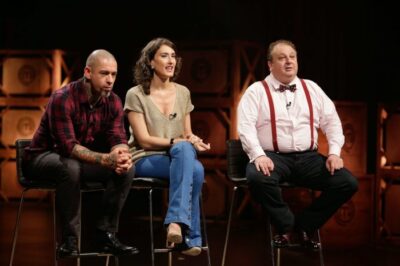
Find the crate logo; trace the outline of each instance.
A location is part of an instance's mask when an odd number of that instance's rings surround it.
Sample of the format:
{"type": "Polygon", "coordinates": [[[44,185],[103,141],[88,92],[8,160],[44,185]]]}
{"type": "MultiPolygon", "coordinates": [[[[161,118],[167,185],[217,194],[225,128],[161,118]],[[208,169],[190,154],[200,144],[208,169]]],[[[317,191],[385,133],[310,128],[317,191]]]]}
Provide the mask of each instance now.
{"type": "Polygon", "coordinates": [[[17,131],[21,136],[26,137],[31,137],[35,130],[35,124],[34,120],[30,117],[23,117],[18,121],[17,126],[17,131]]]}
{"type": "Polygon", "coordinates": [[[26,86],[28,86],[32,84],[36,78],[37,74],[36,68],[31,65],[24,65],[19,69],[18,74],[18,78],[21,83],[26,86]]]}
{"type": "Polygon", "coordinates": [[[351,200],[350,200],[339,208],[334,217],[334,218],[338,225],[345,226],[350,223],[351,223],[354,218],[356,210],[355,209],[355,205],[353,201],[351,200]]]}

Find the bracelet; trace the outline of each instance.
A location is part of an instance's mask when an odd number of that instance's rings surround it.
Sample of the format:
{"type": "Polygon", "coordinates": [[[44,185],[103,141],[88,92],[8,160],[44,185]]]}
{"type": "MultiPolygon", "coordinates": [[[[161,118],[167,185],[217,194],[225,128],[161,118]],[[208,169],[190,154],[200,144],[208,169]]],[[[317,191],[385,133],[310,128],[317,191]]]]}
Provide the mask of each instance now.
{"type": "Polygon", "coordinates": [[[170,141],[170,145],[173,145],[174,143],[174,138],[171,138],[170,141]]]}

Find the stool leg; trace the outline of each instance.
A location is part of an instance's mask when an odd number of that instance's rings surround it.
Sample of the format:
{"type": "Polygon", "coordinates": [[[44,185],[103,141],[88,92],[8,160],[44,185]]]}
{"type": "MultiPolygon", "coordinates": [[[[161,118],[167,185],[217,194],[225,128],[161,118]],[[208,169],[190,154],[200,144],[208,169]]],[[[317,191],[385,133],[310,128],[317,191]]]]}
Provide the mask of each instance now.
{"type": "Polygon", "coordinates": [[[208,240],[206,225],[206,216],[205,214],[203,200],[201,192],[200,195],[200,204],[199,202],[201,209],[201,218],[203,225],[204,239],[205,245],[207,249],[206,252],[207,252],[207,256],[208,266],[211,266],[210,250],[208,240]]]}
{"type": "Polygon", "coordinates": [[[276,262],[277,266],[280,266],[281,262],[281,253],[280,255],[281,251],[281,248],[277,248],[277,264],[276,262]]]}
{"type": "Polygon", "coordinates": [[[16,222],[15,226],[11,252],[9,266],[12,266],[15,252],[16,243],[19,231],[20,221],[20,219],[22,211],[24,199],[24,195],[27,190],[28,189],[24,189],[21,194],[21,197],[19,206],[17,214],[16,222]]]}
{"type": "Polygon", "coordinates": [[[317,233],[317,234],[319,245],[319,251],[320,265],[323,266],[324,266],[324,260],[323,255],[322,244],[320,236],[320,231],[318,228],[317,233]]]}
{"type": "MultiPolygon", "coordinates": [[[[269,216],[267,219],[269,229],[270,243],[270,249],[272,264],[272,266],[275,266],[275,255],[274,248],[275,250],[273,239],[273,233],[272,226],[269,216]]],[[[277,249],[278,265],[279,266],[280,264],[280,249],[277,249]]]]}
{"type": "Polygon", "coordinates": [[[238,188],[239,187],[235,186],[233,188],[232,194],[231,203],[229,211],[227,227],[223,252],[222,261],[221,266],[225,266],[227,248],[229,239],[231,223],[233,210],[234,203],[235,197],[236,192],[238,188]]]}
{"type": "MultiPolygon", "coordinates": [[[[78,238],[78,246],[79,254],[81,251],[81,221],[82,205],[82,191],[80,191],[80,197],[79,206],[80,212],[79,217],[79,221],[78,238]]],[[[76,261],[76,265],[79,266],[80,266],[80,256],[78,256],[76,261]]]]}
{"type": "Polygon", "coordinates": [[[57,229],[56,224],[57,222],[56,217],[57,219],[56,210],[56,206],[55,199],[56,197],[55,190],[52,194],[51,200],[53,217],[53,241],[54,259],[54,265],[56,266],[58,265],[57,254],[56,255],[58,245],[57,242],[57,229]]]}
{"type": "Polygon", "coordinates": [[[152,195],[153,189],[149,189],[149,212],[150,220],[149,218],[150,224],[150,238],[151,248],[151,260],[152,266],[155,266],[155,262],[154,247],[154,239],[153,222],[153,216],[152,199],[152,195]]]}
{"type": "Polygon", "coordinates": [[[168,266],[172,266],[172,251],[169,251],[168,254],[168,266]]]}

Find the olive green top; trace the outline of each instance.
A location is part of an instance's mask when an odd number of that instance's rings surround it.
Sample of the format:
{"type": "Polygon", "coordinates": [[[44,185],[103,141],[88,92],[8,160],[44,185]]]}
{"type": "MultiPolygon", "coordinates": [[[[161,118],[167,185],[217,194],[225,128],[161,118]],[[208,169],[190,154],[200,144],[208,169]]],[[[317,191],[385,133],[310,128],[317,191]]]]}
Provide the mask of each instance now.
{"type": "MultiPolygon", "coordinates": [[[[151,99],[150,95],[146,95],[140,85],[134,87],[128,90],[126,95],[124,109],[126,113],[132,111],[134,112],[143,113],[149,135],[169,139],[174,138],[183,137],[185,116],[192,111],[194,107],[191,101],[190,92],[187,87],[173,82],[176,88],[176,97],[172,113],[168,115],[163,114],[151,99]]],[[[128,144],[133,155],[133,161],[135,161],[142,157],[154,154],[162,154],[167,151],[144,151],[135,140],[131,127],[129,128],[130,134],[128,144]]]]}

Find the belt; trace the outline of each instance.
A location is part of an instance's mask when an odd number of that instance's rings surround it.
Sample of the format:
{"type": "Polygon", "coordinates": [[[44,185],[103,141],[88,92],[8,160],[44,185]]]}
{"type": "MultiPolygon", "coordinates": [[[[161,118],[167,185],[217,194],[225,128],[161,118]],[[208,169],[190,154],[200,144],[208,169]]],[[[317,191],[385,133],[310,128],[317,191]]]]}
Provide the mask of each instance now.
{"type": "Polygon", "coordinates": [[[289,152],[281,152],[269,151],[267,152],[272,152],[277,154],[290,155],[294,155],[303,154],[311,152],[317,152],[318,150],[319,149],[314,149],[312,150],[299,151],[289,152]]]}

